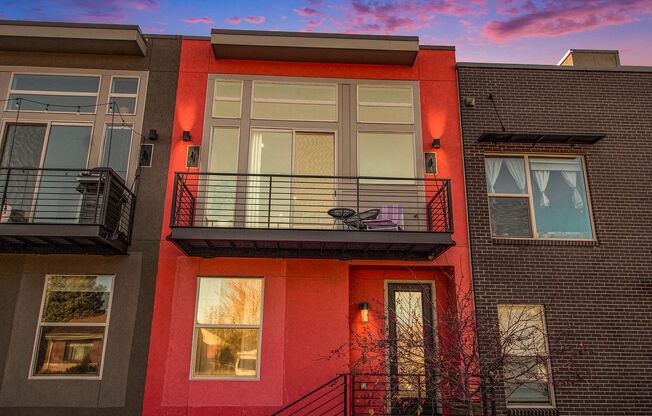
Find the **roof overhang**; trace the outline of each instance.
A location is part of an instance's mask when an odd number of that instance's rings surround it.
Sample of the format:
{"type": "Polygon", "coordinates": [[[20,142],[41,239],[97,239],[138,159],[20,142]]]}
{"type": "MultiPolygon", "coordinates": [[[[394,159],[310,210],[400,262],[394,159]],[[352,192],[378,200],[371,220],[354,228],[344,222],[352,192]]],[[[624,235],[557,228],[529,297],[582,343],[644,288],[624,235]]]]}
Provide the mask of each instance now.
{"type": "Polygon", "coordinates": [[[477,142],[496,143],[522,143],[535,144],[539,143],[544,144],[548,143],[571,144],[593,144],[605,137],[605,134],[597,133],[560,133],[538,132],[483,132],[477,142]]]}
{"type": "Polygon", "coordinates": [[[112,55],[145,56],[146,52],[146,40],[137,25],[121,25],[45,22],[19,21],[0,21],[0,50],[7,51],[91,54],[112,55]]]}
{"type": "Polygon", "coordinates": [[[267,60],[282,61],[340,63],[397,65],[412,66],[419,50],[419,38],[414,36],[382,36],[318,33],[280,32],[213,29],[211,33],[211,42],[215,57],[219,59],[267,60]]]}

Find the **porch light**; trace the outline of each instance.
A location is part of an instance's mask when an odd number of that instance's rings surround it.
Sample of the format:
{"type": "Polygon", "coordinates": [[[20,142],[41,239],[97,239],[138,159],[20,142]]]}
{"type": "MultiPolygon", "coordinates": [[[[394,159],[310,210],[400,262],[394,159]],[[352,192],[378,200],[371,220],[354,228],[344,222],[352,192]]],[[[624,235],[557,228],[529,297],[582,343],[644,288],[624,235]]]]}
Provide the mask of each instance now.
{"type": "Polygon", "coordinates": [[[367,302],[364,302],[360,304],[360,310],[361,322],[365,323],[368,322],[368,313],[369,309],[368,304],[367,302]]]}
{"type": "Polygon", "coordinates": [[[187,142],[191,140],[191,136],[190,131],[183,131],[182,140],[187,142]]]}
{"type": "Polygon", "coordinates": [[[433,138],[432,141],[431,147],[434,149],[439,149],[441,145],[441,139],[439,138],[433,138]]]}

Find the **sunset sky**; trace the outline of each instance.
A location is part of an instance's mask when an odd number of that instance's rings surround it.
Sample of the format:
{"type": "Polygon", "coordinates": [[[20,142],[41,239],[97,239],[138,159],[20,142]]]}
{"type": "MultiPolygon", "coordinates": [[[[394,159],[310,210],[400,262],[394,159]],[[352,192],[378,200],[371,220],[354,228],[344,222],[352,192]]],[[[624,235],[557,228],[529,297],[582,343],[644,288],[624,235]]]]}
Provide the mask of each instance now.
{"type": "Polygon", "coordinates": [[[458,61],[542,63],[555,65],[568,48],[603,49],[620,49],[623,65],[652,65],[652,0],[591,1],[571,0],[554,1],[548,0],[474,0],[452,1],[401,0],[397,1],[369,0],[287,0],[265,1],[188,0],[184,1],[159,0],[0,0],[0,19],[17,19],[138,24],[145,33],[158,33],[192,35],[209,35],[211,27],[241,29],[408,35],[419,35],[421,44],[456,45],[458,61]]]}

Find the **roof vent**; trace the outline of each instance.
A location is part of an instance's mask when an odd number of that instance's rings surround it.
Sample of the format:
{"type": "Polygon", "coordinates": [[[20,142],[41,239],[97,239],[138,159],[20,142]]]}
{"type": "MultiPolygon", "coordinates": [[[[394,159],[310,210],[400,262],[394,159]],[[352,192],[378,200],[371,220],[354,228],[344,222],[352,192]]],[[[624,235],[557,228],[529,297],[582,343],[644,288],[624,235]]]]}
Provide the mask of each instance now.
{"type": "Polygon", "coordinates": [[[560,66],[569,66],[595,68],[616,67],[620,66],[619,50],[599,50],[577,49],[570,49],[557,64],[560,66]]]}

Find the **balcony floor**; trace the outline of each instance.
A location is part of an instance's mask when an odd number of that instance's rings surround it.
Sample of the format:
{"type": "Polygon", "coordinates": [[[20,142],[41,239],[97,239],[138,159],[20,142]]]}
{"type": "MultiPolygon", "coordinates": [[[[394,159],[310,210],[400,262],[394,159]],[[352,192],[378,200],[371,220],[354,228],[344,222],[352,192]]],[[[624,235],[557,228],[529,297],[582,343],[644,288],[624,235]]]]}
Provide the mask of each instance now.
{"type": "Polygon", "coordinates": [[[395,231],[310,230],[294,229],[270,229],[175,227],[167,238],[189,256],[206,257],[256,257],[289,258],[326,258],[346,260],[357,259],[408,260],[416,261],[433,259],[455,244],[450,233],[395,231]]]}

